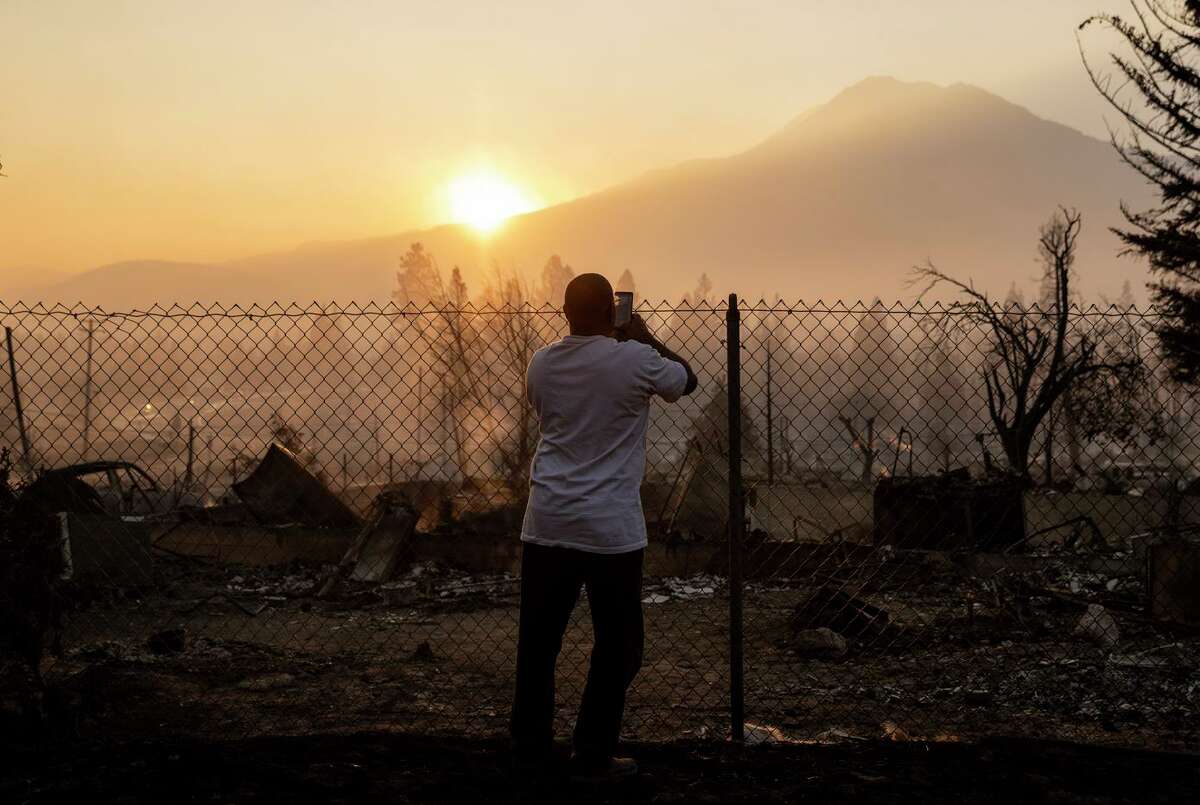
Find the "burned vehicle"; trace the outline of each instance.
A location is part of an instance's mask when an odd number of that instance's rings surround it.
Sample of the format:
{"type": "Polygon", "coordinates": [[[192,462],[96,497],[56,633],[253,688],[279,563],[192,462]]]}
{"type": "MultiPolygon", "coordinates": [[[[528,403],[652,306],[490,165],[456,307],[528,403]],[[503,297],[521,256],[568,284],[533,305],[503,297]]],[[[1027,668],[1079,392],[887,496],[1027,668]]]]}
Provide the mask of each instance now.
{"type": "Polygon", "coordinates": [[[24,492],[23,498],[47,513],[105,514],[120,517],[164,514],[174,507],[169,496],[145,470],[133,463],[122,461],[95,461],[48,470],[35,479],[24,492]]]}

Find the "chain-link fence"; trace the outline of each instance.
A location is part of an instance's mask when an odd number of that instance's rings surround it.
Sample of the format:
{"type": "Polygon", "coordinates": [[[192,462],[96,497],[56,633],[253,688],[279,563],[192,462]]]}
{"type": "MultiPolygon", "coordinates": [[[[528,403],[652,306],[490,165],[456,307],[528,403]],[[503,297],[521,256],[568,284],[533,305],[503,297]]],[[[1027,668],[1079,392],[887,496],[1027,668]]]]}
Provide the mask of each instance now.
{"type": "Polygon", "coordinates": [[[1155,354],[1153,317],[1115,308],[1066,311],[1011,308],[757,305],[743,312],[742,360],[749,534],[745,543],[747,717],[805,737],[831,730],[848,734],[934,737],[1026,732],[1069,738],[1195,744],[1196,732],[1188,723],[1200,698],[1200,643],[1195,638],[1197,565],[1195,476],[1197,439],[1191,390],[1173,385],[1155,354]]]}
{"type": "MultiPolygon", "coordinates": [[[[704,304],[640,308],[651,329],[692,362],[701,382],[694,396],[652,409],[643,505],[650,533],[644,590],[647,656],[629,699],[625,733],[642,739],[726,735],[744,707],[749,738],[933,737],[1025,732],[1139,744],[1196,746],[1195,707],[1200,698],[1200,546],[1193,539],[1196,449],[1191,390],[1173,385],[1157,362],[1151,316],[1130,311],[1072,310],[1058,351],[1022,353],[1020,339],[1056,333],[1057,312],[1006,310],[997,324],[966,309],[759,305],[739,310],[704,304]],[[1058,383],[1079,357],[1095,369],[1058,383]],[[741,573],[730,578],[730,533],[741,573]]],[[[56,701],[88,728],[130,733],[289,733],[370,728],[496,732],[506,729],[515,656],[520,526],[537,429],[522,383],[532,351],[566,332],[560,314],[545,308],[291,307],[240,309],[175,308],[124,314],[65,308],[3,308],[11,357],[0,424],[13,466],[3,603],[19,657],[48,646],[44,668],[56,701]]],[[[559,668],[560,717],[570,719],[586,674],[590,629],[583,600],[565,638],[559,668]]]]}

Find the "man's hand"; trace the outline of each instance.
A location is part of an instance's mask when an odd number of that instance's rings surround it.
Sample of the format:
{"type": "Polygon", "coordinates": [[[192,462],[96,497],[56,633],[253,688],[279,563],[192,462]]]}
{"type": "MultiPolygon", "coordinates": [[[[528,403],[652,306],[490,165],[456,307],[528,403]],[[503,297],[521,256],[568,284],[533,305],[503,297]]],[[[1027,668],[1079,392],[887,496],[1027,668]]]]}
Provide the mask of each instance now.
{"type": "Polygon", "coordinates": [[[656,343],[654,338],[640,315],[633,312],[629,323],[615,329],[614,336],[619,341],[633,340],[642,343],[652,345],[656,343]]]}

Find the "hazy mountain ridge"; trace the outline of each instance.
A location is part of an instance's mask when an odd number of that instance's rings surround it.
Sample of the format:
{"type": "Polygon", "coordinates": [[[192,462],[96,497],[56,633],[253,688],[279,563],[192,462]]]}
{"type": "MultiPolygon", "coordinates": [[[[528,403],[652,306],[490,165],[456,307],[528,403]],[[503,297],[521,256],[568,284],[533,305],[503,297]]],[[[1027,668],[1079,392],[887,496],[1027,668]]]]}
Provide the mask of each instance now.
{"type": "Polygon", "coordinates": [[[478,290],[496,265],[534,273],[555,252],[578,270],[598,270],[614,276],[628,267],[646,297],[677,297],[707,271],[718,291],[732,289],[749,296],[780,294],[788,298],[909,298],[904,282],[909,266],[927,259],[1000,295],[1013,282],[1026,283],[1036,275],[1036,229],[1059,203],[1080,208],[1085,224],[1077,263],[1085,295],[1116,294],[1127,278],[1139,289],[1146,275],[1140,262],[1118,258],[1119,242],[1106,228],[1120,223],[1119,202],[1145,203],[1149,197],[1138,176],[1121,164],[1110,146],[970,85],[940,86],[871,77],[802,114],[749,150],[730,157],[688,161],[571,201],[512,219],[489,240],[460,225],[449,225],[364,240],[307,244],[293,251],[262,255],[215,265],[136,260],[98,268],[45,289],[42,299],[120,308],[178,301],[267,302],[277,300],[386,300],[392,286],[397,261],[411,242],[421,240],[445,268],[460,265],[472,290],[478,290]]]}

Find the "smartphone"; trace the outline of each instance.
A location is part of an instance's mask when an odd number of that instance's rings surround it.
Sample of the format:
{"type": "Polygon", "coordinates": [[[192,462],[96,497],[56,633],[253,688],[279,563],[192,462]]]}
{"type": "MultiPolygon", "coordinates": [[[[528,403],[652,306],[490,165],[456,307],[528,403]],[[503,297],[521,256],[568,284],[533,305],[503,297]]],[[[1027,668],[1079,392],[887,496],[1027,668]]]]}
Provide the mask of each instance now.
{"type": "Polygon", "coordinates": [[[623,291],[618,291],[615,295],[614,327],[621,327],[627,325],[631,320],[633,309],[633,292],[623,291]]]}

